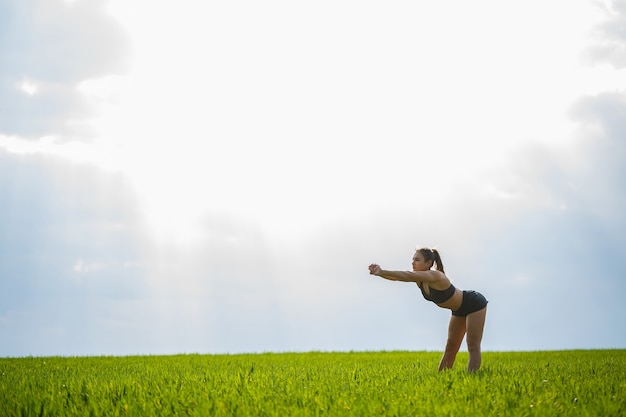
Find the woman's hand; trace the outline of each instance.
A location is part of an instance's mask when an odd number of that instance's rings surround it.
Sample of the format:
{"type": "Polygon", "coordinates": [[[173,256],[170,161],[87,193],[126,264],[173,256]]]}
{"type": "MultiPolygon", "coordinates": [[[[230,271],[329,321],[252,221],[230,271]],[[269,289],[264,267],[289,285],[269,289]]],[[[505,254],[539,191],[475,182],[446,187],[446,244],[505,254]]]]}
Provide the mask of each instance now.
{"type": "Polygon", "coordinates": [[[369,267],[370,274],[375,275],[379,275],[381,271],[381,267],[379,265],[375,264],[370,264],[369,267]]]}

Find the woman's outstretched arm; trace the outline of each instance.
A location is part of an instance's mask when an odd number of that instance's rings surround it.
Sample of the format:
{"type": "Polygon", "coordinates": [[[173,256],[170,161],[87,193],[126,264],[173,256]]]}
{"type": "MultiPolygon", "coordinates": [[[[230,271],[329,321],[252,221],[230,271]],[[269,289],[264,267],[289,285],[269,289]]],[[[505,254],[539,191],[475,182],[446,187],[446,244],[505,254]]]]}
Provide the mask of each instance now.
{"type": "Polygon", "coordinates": [[[411,282],[431,282],[440,279],[439,275],[441,272],[432,270],[424,271],[395,271],[383,270],[378,264],[372,264],[369,266],[370,274],[382,277],[383,278],[394,281],[411,282]]]}

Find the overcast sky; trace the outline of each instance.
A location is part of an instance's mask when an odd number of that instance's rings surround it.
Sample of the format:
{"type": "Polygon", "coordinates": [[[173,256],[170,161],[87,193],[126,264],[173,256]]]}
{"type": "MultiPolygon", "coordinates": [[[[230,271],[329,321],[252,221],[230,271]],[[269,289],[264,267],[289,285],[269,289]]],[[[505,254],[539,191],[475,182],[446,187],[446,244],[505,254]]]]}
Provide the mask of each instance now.
{"type": "Polygon", "coordinates": [[[483,350],[626,348],[624,299],[626,281],[626,0],[447,1],[443,2],[319,0],[309,1],[0,0],[0,356],[258,352],[326,350],[443,350],[450,312],[425,301],[414,284],[388,281],[368,275],[369,263],[407,271],[416,246],[438,247],[449,277],[458,288],[480,290],[490,300],[483,350]]]}

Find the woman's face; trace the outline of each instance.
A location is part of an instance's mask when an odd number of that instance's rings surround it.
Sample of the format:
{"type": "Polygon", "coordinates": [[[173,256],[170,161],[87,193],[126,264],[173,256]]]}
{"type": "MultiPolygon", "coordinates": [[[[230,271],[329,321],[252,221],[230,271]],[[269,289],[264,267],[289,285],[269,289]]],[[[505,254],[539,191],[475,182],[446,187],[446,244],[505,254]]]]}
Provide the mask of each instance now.
{"type": "Polygon", "coordinates": [[[413,258],[412,263],[413,271],[424,271],[429,270],[432,264],[431,261],[425,261],[423,256],[420,252],[416,252],[413,258]]]}

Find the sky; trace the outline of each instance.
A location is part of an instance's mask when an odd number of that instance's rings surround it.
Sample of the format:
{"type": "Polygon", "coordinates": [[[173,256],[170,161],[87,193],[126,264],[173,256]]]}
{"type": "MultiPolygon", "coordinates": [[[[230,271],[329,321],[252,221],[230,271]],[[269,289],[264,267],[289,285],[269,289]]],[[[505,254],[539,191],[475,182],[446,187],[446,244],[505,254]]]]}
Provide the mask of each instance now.
{"type": "Polygon", "coordinates": [[[424,300],[415,284],[388,281],[369,275],[367,265],[378,262],[384,269],[409,270],[415,247],[435,247],[440,251],[446,272],[456,287],[481,291],[489,301],[482,349],[489,351],[626,348],[624,300],[626,281],[626,0],[447,1],[443,2],[326,0],[308,1],[0,0],[0,357],[312,351],[444,350],[450,312],[424,300]]]}

